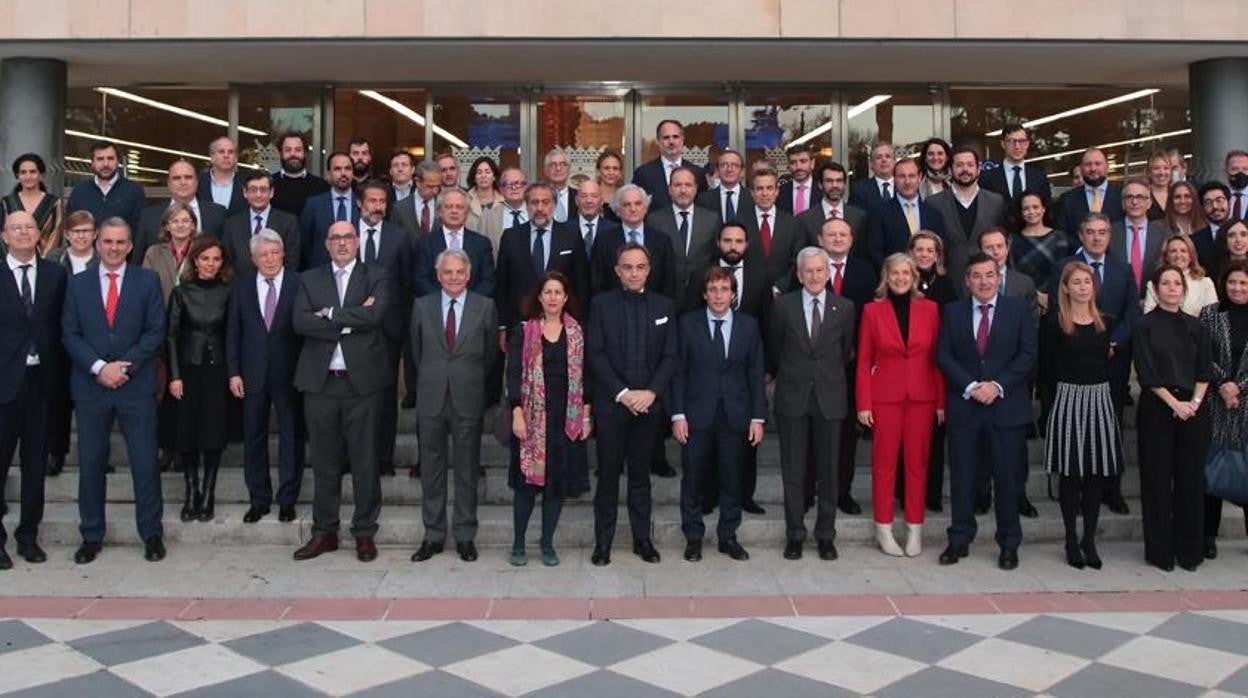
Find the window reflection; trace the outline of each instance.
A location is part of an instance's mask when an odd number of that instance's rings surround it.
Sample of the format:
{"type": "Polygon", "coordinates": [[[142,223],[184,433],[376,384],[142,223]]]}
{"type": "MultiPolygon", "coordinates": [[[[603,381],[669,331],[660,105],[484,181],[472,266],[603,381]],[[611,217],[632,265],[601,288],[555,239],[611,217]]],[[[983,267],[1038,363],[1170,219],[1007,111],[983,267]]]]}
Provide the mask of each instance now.
{"type": "Polygon", "coordinates": [[[623,96],[586,96],[542,95],[537,104],[538,145],[536,153],[539,159],[552,149],[560,147],[568,157],[571,169],[570,180],[575,188],[582,181],[595,176],[595,164],[599,155],[608,148],[618,153],[625,151],[625,104],[623,96]]]}
{"type": "Polygon", "coordinates": [[[473,161],[482,156],[487,156],[503,166],[520,165],[521,136],[520,131],[520,100],[514,96],[480,96],[436,95],[435,100],[433,133],[434,153],[449,152],[453,154],[460,166],[461,187],[466,181],[466,174],[473,161]]]}

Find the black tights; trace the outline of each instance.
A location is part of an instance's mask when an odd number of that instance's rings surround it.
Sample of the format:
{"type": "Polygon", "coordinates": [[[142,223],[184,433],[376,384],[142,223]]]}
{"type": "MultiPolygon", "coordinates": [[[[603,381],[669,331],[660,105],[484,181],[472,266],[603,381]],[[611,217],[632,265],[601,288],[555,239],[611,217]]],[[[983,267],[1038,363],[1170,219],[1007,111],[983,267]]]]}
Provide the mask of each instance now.
{"type": "MultiPolygon", "coordinates": [[[[538,490],[527,486],[522,486],[514,490],[513,513],[514,538],[513,549],[524,549],[528,524],[536,502],[538,490]]],[[[547,493],[542,494],[542,524],[540,546],[543,551],[550,551],[554,549],[553,542],[554,533],[559,520],[562,508],[562,500],[547,493]]]]}
{"type": "Polygon", "coordinates": [[[1082,540],[1083,544],[1094,544],[1103,492],[1110,479],[1099,475],[1073,476],[1062,475],[1060,479],[1059,488],[1059,501],[1065,529],[1066,541],[1068,546],[1080,545],[1081,540],[1078,536],[1077,517],[1082,513],[1084,520],[1084,532],[1082,540]]]}

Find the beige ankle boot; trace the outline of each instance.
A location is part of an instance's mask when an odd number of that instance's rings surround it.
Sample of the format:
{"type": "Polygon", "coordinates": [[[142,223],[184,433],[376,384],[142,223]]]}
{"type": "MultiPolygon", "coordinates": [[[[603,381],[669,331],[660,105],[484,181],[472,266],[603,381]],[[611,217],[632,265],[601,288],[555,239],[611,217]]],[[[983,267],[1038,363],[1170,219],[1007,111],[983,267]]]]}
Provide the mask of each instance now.
{"type": "Polygon", "coordinates": [[[881,550],[887,555],[900,557],[904,554],[902,549],[895,540],[892,529],[892,524],[884,524],[876,523],[876,536],[877,542],[881,550]]]}
{"type": "Polygon", "coordinates": [[[911,524],[907,523],[908,534],[905,547],[905,555],[909,557],[918,557],[921,553],[922,524],[911,524]]]}

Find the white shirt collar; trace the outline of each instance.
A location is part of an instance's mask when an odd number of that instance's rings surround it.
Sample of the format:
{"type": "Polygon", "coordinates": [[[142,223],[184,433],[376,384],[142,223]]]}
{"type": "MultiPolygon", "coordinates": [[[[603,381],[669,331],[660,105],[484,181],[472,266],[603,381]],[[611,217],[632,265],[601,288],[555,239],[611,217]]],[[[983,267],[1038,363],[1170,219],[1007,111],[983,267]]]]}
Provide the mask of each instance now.
{"type": "Polygon", "coordinates": [[[109,271],[102,262],[98,267],[99,274],[101,278],[107,279],[107,274],[111,273],[116,273],[119,279],[123,278],[127,269],[127,263],[123,262],[114,272],[109,271]]]}
{"type": "Polygon", "coordinates": [[[37,256],[33,256],[29,262],[23,262],[17,259],[12,253],[7,253],[6,258],[7,262],[10,269],[15,272],[19,270],[22,265],[29,265],[33,269],[37,264],[37,256]]]}

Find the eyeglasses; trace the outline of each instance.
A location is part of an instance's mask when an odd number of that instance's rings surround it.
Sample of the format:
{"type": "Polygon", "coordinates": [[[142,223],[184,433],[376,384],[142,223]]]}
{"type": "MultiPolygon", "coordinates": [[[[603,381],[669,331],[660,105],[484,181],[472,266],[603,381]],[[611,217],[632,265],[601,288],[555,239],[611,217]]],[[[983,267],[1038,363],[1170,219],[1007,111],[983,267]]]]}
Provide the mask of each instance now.
{"type": "Polygon", "coordinates": [[[1123,201],[1132,201],[1141,202],[1146,201],[1150,198],[1149,195],[1141,194],[1123,194],[1123,201]]]}
{"type": "Polygon", "coordinates": [[[330,243],[344,242],[356,239],[358,235],[352,234],[339,234],[337,235],[331,235],[326,238],[330,243]]]}
{"type": "Polygon", "coordinates": [[[8,232],[17,233],[25,231],[38,231],[39,227],[34,224],[12,224],[5,227],[8,232]]]}
{"type": "Polygon", "coordinates": [[[1006,138],[1008,139],[1003,139],[1006,144],[1011,145],[1025,145],[1030,142],[1030,138],[1006,138]]]}
{"type": "Polygon", "coordinates": [[[510,188],[523,187],[527,185],[527,182],[523,181],[511,181],[509,182],[502,182],[501,185],[503,187],[510,188]]]}
{"type": "Polygon", "coordinates": [[[721,169],[729,170],[734,169],[741,169],[742,165],[734,161],[724,161],[717,164],[717,168],[721,169]]]}
{"type": "Polygon", "coordinates": [[[1202,203],[1206,205],[1217,203],[1225,203],[1229,200],[1224,196],[1219,196],[1210,197],[1202,199],[1202,203]]]}

